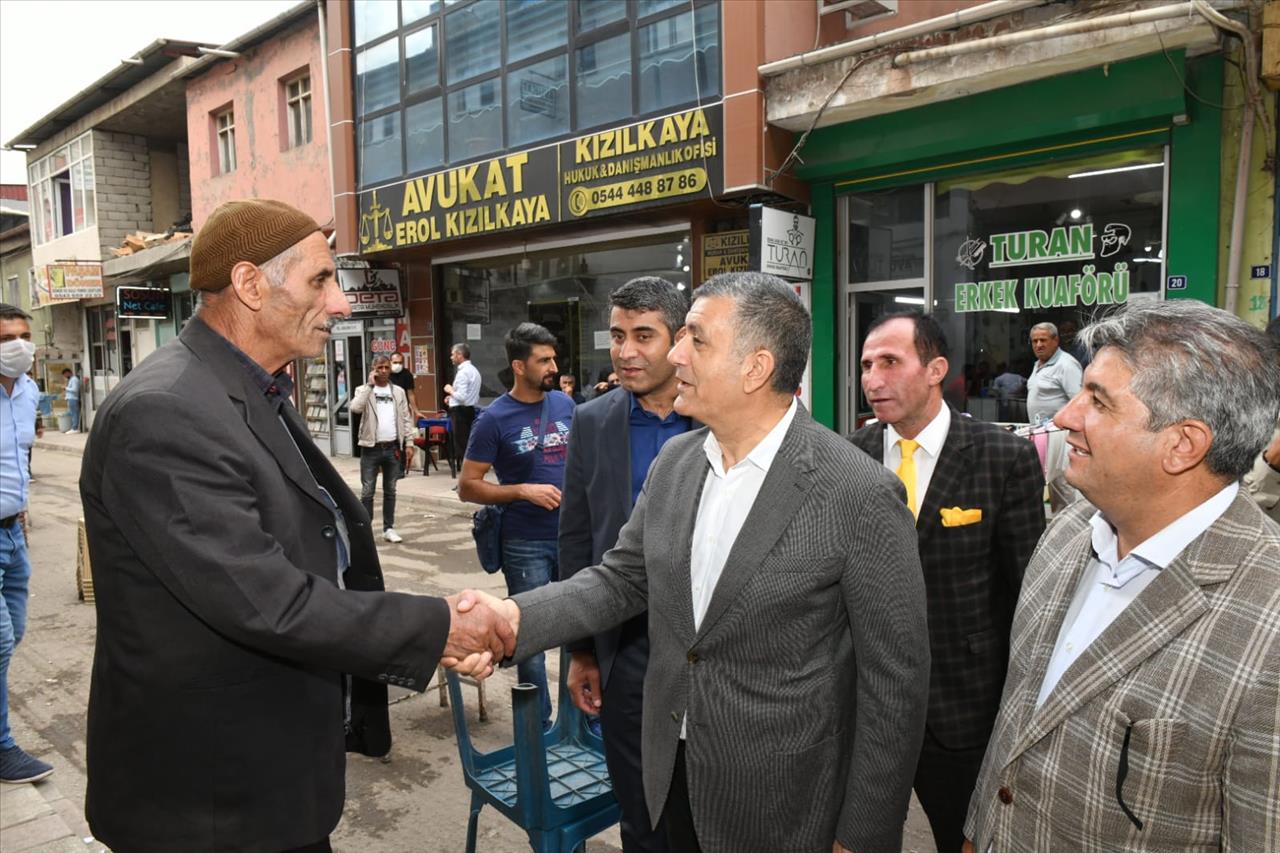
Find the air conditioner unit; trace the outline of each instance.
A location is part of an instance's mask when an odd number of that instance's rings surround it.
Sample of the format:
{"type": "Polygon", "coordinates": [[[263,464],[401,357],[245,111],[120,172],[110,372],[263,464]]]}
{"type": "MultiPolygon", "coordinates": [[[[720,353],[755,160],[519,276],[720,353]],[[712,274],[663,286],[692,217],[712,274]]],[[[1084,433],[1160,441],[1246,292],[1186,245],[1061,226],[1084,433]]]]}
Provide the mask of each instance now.
{"type": "Polygon", "coordinates": [[[897,14],[900,0],[817,0],[819,16],[840,12],[844,12],[846,30],[871,20],[885,16],[897,14]]]}

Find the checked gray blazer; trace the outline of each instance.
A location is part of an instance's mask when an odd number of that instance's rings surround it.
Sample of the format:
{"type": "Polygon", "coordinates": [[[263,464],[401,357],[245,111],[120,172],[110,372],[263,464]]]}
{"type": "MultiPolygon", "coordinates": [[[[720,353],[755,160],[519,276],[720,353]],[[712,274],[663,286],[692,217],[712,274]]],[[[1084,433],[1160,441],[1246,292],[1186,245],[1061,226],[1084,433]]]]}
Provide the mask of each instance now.
{"type": "Polygon", "coordinates": [[[655,821],[666,804],[683,719],[687,718],[686,760],[693,819],[703,849],[739,853],[828,853],[834,839],[861,853],[898,853],[927,707],[929,655],[924,588],[911,516],[898,480],[847,442],[815,422],[800,408],[729,556],[699,630],[694,629],[690,573],[693,528],[709,463],[703,450],[706,428],[673,438],[655,461],[630,519],[600,566],[585,569],[569,579],[514,597],[522,612],[516,659],[603,630],[648,608],[650,659],[646,676],[642,750],[647,805],[655,821]]]}
{"type": "Polygon", "coordinates": [[[966,832],[977,850],[1016,851],[1231,851],[1265,853],[1280,848],[1280,530],[1242,491],[1220,519],[1196,539],[1153,581],[1070,667],[1039,709],[1035,703],[1065,615],[1092,553],[1089,520],[1095,508],[1082,499],[1053,520],[1028,567],[1013,625],[1012,653],[1000,712],[969,811],[966,832]]]}

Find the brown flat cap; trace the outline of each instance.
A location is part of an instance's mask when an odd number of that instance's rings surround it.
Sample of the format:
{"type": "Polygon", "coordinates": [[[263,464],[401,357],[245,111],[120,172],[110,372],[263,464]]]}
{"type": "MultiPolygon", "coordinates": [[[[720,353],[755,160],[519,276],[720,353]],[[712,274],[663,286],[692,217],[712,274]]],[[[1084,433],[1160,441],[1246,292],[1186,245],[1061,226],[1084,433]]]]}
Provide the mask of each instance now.
{"type": "Polygon", "coordinates": [[[321,228],[308,214],[282,202],[268,199],[246,199],[224,203],[214,210],[194,239],[190,257],[190,285],[191,290],[218,291],[229,285],[232,267],[245,260],[260,266],[321,228]]]}

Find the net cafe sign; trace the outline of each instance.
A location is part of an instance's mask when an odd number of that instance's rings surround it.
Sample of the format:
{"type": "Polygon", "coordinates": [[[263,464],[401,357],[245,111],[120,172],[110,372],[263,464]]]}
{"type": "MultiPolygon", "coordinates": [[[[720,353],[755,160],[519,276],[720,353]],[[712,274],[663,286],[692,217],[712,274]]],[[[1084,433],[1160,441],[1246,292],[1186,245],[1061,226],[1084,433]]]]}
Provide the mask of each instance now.
{"type": "Polygon", "coordinates": [[[362,255],[557,222],[571,222],[598,215],[623,212],[642,207],[722,192],[722,106],[715,104],[440,171],[359,194],[359,242],[362,255]]]}
{"type": "MultiPolygon", "coordinates": [[[[1075,273],[955,283],[954,288],[955,311],[959,313],[999,310],[1037,309],[1126,303],[1130,293],[1130,274],[1128,263],[1115,261],[1110,270],[1101,269],[1102,263],[1085,264],[1075,273]]],[[[959,247],[956,259],[958,264],[972,270],[981,264],[990,252],[988,268],[993,269],[1109,258],[1119,253],[1130,241],[1132,233],[1128,225],[1112,222],[1096,234],[1092,223],[1053,228],[1049,231],[1033,230],[990,235],[987,241],[970,238],[959,247]]]]}

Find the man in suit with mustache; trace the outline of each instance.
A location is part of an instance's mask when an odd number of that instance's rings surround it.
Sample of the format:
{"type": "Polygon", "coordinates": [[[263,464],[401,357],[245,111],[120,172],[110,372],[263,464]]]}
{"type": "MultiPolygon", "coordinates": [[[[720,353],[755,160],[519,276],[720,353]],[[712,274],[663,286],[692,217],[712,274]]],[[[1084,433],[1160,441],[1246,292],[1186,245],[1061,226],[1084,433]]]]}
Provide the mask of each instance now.
{"type": "Polygon", "coordinates": [[[879,422],[856,431],[849,440],[903,480],[916,524],[919,552],[927,590],[932,668],[924,744],[914,780],[915,791],[929,819],[938,853],[959,853],[964,840],[962,825],[996,714],[1005,676],[1010,626],[1026,565],[1044,528],[1043,477],[1034,445],[995,426],[965,417],[943,402],[942,383],[948,371],[946,336],[935,318],[917,313],[890,313],[877,318],[869,328],[860,357],[862,389],[879,422]]]}

